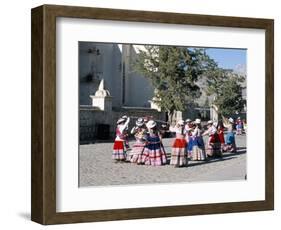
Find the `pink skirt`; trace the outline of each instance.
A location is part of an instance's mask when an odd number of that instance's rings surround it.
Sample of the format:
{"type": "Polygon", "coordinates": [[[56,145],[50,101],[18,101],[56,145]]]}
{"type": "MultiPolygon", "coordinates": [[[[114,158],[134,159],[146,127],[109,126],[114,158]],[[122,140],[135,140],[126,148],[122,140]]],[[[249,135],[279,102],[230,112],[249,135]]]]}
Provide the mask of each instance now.
{"type": "Polygon", "coordinates": [[[149,147],[145,147],[143,152],[141,162],[145,164],[145,165],[160,166],[166,164],[167,160],[167,157],[164,149],[162,145],[162,143],[160,148],[152,149],[147,148],[149,147]]]}
{"type": "Polygon", "coordinates": [[[131,159],[130,157],[130,161],[133,163],[136,163],[141,164],[142,162],[142,155],[144,150],[145,144],[145,143],[138,141],[133,145],[132,150],[130,153],[131,159]]]}

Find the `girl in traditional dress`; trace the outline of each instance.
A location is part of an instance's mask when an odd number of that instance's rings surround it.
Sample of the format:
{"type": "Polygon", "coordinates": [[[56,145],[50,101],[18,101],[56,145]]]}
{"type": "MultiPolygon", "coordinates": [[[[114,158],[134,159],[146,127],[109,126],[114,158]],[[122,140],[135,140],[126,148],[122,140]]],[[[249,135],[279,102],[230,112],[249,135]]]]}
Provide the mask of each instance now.
{"type": "MultiPolygon", "coordinates": [[[[138,119],[136,122],[136,126],[132,128],[131,133],[132,134],[134,134],[136,141],[133,146],[132,149],[132,150],[129,155],[130,157],[130,162],[134,163],[141,164],[142,156],[144,148],[146,144],[147,134],[147,129],[144,123],[144,119],[142,118],[138,118],[138,119]]],[[[128,158],[127,159],[128,161],[128,158]]]]}
{"type": "Polygon", "coordinates": [[[237,151],[236,146],[235,137],[234,133],[233,128],[234,121],[233,118],[229,118],[228,120],[224,118],[223,117],[224,122],[224,126],[227,127],[228,132],[227,133],[226,140],[226,144],[224,150],[224,151],[229,152],[235,152],[237,151]]]}
{"type": "Polygon", "coordinates": [[[224,126],[221,120],[218,124],[218,133],[219,139],[221,146],[221,150],[224,151],[225,145],[224,130],[225,127],[224,126]]]}
{"type": "Polygon", "coordinates": [[[176,138],[172,146],[172,152],[171,157],[170,164],[175,166],[176,167],[181,167],[187,165],[187,157],[186,146],[187,144],[184,133],[184,122],[185,121],[181,120],[179,122],[178,120],[176,127],[170,127],[170,131],[176,133],[176,138]]]}
{"type": "Polygon", "coordinates": [[[207,128],[209,129],[203,133],[203,137],[204,135],[208,135],[209,136],[207,144],[206,153],[208,157],[220,157],[222,156],[221,151],[221,146],[219,138],[217,131],[217,129],[216,124],[218,123],[212,121],[208,121],[207,128]]]}
{"type": "Polygon", "coordinates": [[[142,162],[146,165],[160,166],[166,164],[167,160],[166,154],[158,131],[156,127],[156,122],[152,120],[149,120],[146,125],[148,129],[147,143],[144,149],[142,157],[142,162]]]}
{"type": "Polygon", "coordinates": [[[213,129],[210,134],[209,137],[207,146],[207,150],[206,152],[208,157],[222,157],[221,146],[220,140],[219,139],[219,135],[218,135],[216,130],[214,129],[213,129]]]}
{"type": "Polygon", "coordinates": [[[186,124],[184,128],[184,132],[186,141],[186,145],[187,157],[190,158],[191,158],[192,154],[192,146],[193,148],[192,143],[193,145],[192,139],[193,141],[191,132],[192,130],[194,125],[192,124],[191,119],[186,119],[186,124]]]}
{"type": "Polygon", "coordinates": [[[123,119],[125,118],[120,118],[117,122],[116,135],[115,142],[114,142],[112,158],[118,162],[119,161],[123,161],[126,159],[125,140],[124,131],[127,126],[128,126],[130,119],[131,118],[123,119]]]}
{"type": "Polygon", "coordinates": [[[236,123],[236,135],[242,135],[242,130],[243,126],[242,128],[242,122],[240,117],[238,117],[236,123]]]}
{"type": "Polygon", "coordinates": [[[196,119],[194,123],[195,125],[195,127],[193,131],[192,132],[193,145],[192,148],[192,160],[196,161],[199,160],[199,161],[206,160],[205,148],[203,139],[201,133],[201,121],[200,119],[196,119]]]}
{"type": "MultiPolygon", "coordinates": [[[[130,149],[129,142],[129,138],[128,140],[129,134],[128,125],[127,125],[124,130],[123,133],[124,138],[125,142],[124,141],[125,146],[125,150],[128,151],[130,149]]],[[[124,119],[126,120],[129,118],[125,115],[121,117],[124,119]]]]}

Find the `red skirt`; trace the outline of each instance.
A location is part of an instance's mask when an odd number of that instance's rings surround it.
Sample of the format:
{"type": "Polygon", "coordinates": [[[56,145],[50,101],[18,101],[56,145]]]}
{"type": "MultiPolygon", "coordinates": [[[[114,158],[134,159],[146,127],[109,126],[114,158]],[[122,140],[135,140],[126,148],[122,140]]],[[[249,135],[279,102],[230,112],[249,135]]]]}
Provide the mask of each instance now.
{"type": "Polygon", "coordinates": [[[124,147],[124,141],[120,140],[121,141],[116,141],[114,142],[113,151],[112,158],[116,160],[124,160],[126,157],[126,153],[124,147]]]}
{"type": "Polygon", "coordinates": [[[115,141],[114,144],[113,149],[116,150],[124,149],[124,142],[122,141],[115,141]]]}
{"type": "Polygon", "coordinates": [[[187,143],[185,139],[177,139],[179,138],[175,139],[175,140],[172,147],[175,148],[186,148],[187,143]]]}
{"type": "Polygon", "coordinates": [[[187,141],[183,138],[176,138],[173,144],[172,149],[170,164],[173,165],[179,166],[183,166],[187,165],[187,158],[186,149],[187,141]]]}

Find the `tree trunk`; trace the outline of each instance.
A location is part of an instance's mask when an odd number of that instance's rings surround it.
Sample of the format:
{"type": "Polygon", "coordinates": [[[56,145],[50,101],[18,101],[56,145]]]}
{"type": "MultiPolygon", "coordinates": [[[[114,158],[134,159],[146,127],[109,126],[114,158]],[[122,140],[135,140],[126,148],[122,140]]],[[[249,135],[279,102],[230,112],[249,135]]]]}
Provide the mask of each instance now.
{"type": "Polygon", "coordinates": [[[174,111],[168,111],[168,121],[170,125],[172,124],[173,120],[174,111]]]}

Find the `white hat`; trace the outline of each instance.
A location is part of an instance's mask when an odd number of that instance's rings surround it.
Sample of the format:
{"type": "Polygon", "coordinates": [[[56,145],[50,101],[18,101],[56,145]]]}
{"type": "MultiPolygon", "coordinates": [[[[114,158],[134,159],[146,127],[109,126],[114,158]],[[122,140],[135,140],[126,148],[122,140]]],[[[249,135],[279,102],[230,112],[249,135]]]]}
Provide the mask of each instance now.
{"type": "Polygon", "coordinates": [[[136,122],[137,127],[138,126],[142,126],[144,123],[144,119],[142,118],[138,118],[136,122]]]}
{"type": "Polygon", "coordinates": [[[126,120],[128,117],[125,115],[123,115],[122,118],[126,120]]]}
{"type": "Polygon", "coordinates": [[[179,125],[184,125],[184,120],[180,120],[176,123],[179,125]]]}
{"type": "Polygon", "coordinates": [[[185,128],[186,131],[189,131],[193,129],[190,127],[185,128]]]}
{"type": "Polygon", "coordinates": [[[196,118],[194,123],[196,124],[200,124],[201,123],[201,119],[197,118],[197,120],[196,118]]]}
{"type": "Polygon", "coordinates": [[[191,122],[191,119],[186,119],[185,123],[186,121],[186,123],[191,122]]]}
{"type": "Polygon", "coordinates": [[[146,125],[148,129],[149,128],[150,129],[155,127],[156,126],[156,122],[152,120],[148,121],[146,125]]]}
{"type": "Polygon", "coordinates": [[[214,121],[210,120],[206,123],[209,124],[213,124],[213,122],[214,121]]]}
{"type": "Polygon", "coordinates": [[[217,131],[218,130],[214,127],[212,127],[211,132],[211,134],[215,134],[217,131]]]}
{"type": "Polygon", "coordinates": [[[228,119],[230,123],[234,123],[233,117],[232,119],[231,117],[228,119]]]}
{"type": "Polygon", "coordinates": [[[144,121],[145,123],[149,121],[149,117],[145,116],[147,117],[144,117],[144,121]]]}
{"type": "Polygon", "coordinates": [[[125,119],[123,118],[121,118],[117,120],[117,124],[119,124],[125,121],[125,119]]]}

